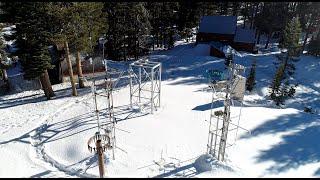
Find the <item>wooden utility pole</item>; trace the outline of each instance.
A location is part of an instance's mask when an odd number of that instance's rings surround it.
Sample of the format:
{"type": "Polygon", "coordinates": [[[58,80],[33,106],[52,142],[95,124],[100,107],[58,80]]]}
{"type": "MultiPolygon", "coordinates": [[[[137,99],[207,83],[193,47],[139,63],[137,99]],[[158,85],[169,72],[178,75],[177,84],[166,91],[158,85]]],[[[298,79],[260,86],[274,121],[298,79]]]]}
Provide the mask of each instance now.
{"type": "Polygon", "coordinates": [[[99,172],[100,178],[103,178],[104,176],[104,163],[103,159],[104,161],[103,154],[103,149],[101,145],[101,141],[100,139],[96,141],[96,145],[98,158],[99,172]]]}
{"type": "Polygon", "coordinates": [[[73,77],[73,73],[72,66],[69,54],[69,50],[68,43],[69,42],[65,41],[66,57],[68,67],[70,79],[71,84],[72,88],[72,96],[77,96],[77,92],[75,84],[73,77]]]}
{"type": "Polygon", "coordinates": [[[83,79],[82,69],[81,64],[80,53],[78,50],[77,55],[76,61],[77,63],[77,70],[78,76],[79,88],[83,88],[85,87],[83,79]]]}

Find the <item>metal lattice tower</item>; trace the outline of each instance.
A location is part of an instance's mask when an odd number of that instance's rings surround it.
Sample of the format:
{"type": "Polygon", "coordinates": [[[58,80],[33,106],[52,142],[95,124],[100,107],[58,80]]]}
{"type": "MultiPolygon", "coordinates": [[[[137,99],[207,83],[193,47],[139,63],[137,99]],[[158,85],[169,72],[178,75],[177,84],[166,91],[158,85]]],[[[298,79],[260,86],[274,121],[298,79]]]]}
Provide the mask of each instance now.
{"type": "Polygon", "coordinates": [[[207,153],[208,153],[214,156],[219,160],[224,161],[225,149],[231,146],[235,143],[237,136],[238,130],[239,128],[247,130],[239,126],[240,116],[241,116],[242,102],[245,90],[245,83],[246,79],[239,74],[243,74],[245,70],[243,66],[238,64],[234,64],[232,55],[227,57],[227,61],[231,63],[229,63],[227,76],[225,80],[211,82],[209,86],[212,90],[212,96],[210,118],[209,127],[209,131],[207,149],[207,153]],[[231,108],[234,104],[234,101],[238,101],[241,103],[240,112],[238,116],[231,117],[231,108]],[[214,105],[217,101],[224,101],[224,110],[213,111],[214,105]],[[234,143],[227,143],[228,133],[235,130],[236,130],[235,135],[234,143]],[[231,121],[235,118],[238,118],[238,123],[236,124],[231,121]],[[229,128],[230,124],[232,126],[230,130],[229,128]]]}
{"type": "Polygon", "coordinates": [[[130,64],[129,68],[130,78],[130,104],[133,109],[133,105],[137,105],[141,111],[145,108],[149,106],[151,110],[151,113],[153,113],[154,109],[160,107],[160,103],[161,81],[161,63],[157,62],[148,61],[148,60],[141,59],[130,64]]]}
{"type": "MultiPolygon", "coordinates": [[[[93,79],[92,88],[92,92],[94,100],[95,108],[95,112],[97,119],[98,127],[98,131],[97,133],[107,137],[108,141],[109,147],[112,151],[113,161],[115,158],[115,151],[116,145],[115,128],[116,130],[115,124],[117,123],[116,119],[114,115],[113,96],[113,91],[115,83],[116,82],[116,84],[118,79],[116,79],[116,81],[112,78],[112,74],[111,70],[107,68],[106,60],[105,62],[104,60],[105,68],[105,76],[103,85],[105,90],[101,92],[97,92],[96,88],[95,79],[93,79]],[[104,122],[100,122],[100,114],[101,110],[98,107],[97,95],[98,96],[106,98],[106,111],[105,116],[106,121],[104,122]]],[[[94,74],[94,70],[93,68],[93,72],[94,74]]]]}
{"type": "Polygon", "coordinates": [[[110,143],[112,147],[113,160],[114,159],[115,159],[114,151],[116,147],[115,127],[116,122],[117,122],[115,117],[114,114],[113,98],[112,94],[113,88],[113,82],[111,79],[109,73],[108,75],[108,71],[106,71],[105,85],[105,89],[107,98],[107,114],[106,112],[107,118],[107,122],[105,127],[103,128],[105,132],[109,137],[110,139],[110,143]]]}

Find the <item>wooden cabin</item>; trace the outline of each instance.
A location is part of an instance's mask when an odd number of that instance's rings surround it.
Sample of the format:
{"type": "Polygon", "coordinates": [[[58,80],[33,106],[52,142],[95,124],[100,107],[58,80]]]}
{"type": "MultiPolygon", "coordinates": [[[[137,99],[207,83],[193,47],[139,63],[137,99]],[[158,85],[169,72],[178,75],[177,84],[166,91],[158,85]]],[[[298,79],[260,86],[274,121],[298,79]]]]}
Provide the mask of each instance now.
{"type": "Polygon", "coordinates": [[[235,36],[235,35],[237,20],[236,16],[203,16],[200,23],[199,30],[197,36],[197,43],[215,41],[223,42],[228,43],[232,43],[235,36]]]}
{"type": "MultiPolygon", "coordinates": [[[[233,48],[238,51],[256,52],[255,45],[255,30],[245,29],[237,26],[237,16],[203,16],[200,23],[199,30],[197,34],[196,44],[200,43],[204,43],[217,42],[222,43],[225,45],[229,45],[233,48]]],[[[211,46],[210,53],[213,56],[220,57],[224,57],[224,53],[222,52],[219,44],[215,44],[211,46]],[[218,49],[216,45],[219,45],[218,49]]]]}
{"type": "Polygon", "coordinates": [[[255,35],[255,31],[251,29],[245,29],[238,27],[236,31],[236,32],[233,43],[232,42],[231,46],[238,51],[245,51],[253,53],[255,52],[255,41],[256,43],[255,35]]]}

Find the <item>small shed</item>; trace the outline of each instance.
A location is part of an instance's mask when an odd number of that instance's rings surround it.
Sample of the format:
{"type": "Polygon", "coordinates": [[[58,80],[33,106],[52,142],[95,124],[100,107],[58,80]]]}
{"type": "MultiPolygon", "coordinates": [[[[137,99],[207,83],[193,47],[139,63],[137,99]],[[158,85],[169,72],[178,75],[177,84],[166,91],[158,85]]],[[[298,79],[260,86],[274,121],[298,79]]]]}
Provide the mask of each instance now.
{"type": "Polygon", "coordinates": [[[199,30],[197,36],[197,43],[200,42],[207,42],[214,41],[229,42],[229,43],[233,42],[233,41],[235,34],[237,21],[237,17],[235,16],[203,16],[200,23],[199,30]]]}
{"type": "Polygon", "coordinates": [[[225,44],[222,46],[228,45],[238,51],[245,51],[254,53],[256,52],[255,43],[255,31],[250,29],[244,29],[240,27],[237,27],[237,16],[203,16],[200,23],[199,30],[197,36],[197,44],[208,43],[215,42],[212,46],[210,51],[210,55],[220,57],[224,57],[224,52],[222,55],[221,49],[221,45],[215,43],[218,42],[225,44]]]}
{"type": "Polygon", "coordinates": [[[256,43],[255,35],[255,31],[252,29],[244,29],[239,27],[236,29],[236,33],[235,35],[233,45],[232,43],[233,48],[237,50],[237,51],[241,51],[254,52],[255,50],[255,41],[256,43]]]}

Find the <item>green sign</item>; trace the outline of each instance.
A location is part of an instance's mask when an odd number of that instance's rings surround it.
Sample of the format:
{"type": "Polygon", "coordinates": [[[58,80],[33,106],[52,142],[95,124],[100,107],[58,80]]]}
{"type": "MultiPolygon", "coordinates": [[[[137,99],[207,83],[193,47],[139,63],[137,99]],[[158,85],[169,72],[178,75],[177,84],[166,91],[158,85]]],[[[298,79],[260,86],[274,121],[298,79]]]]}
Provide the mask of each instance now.
{"type": "Polygon", "coordinates": [[[211,80],[215,81],[219,81],[223,80],[224,74],[223,72],[219,70],[212,69],[210,70],[206,70],[206,77],[210,79],[211,80]]]}

